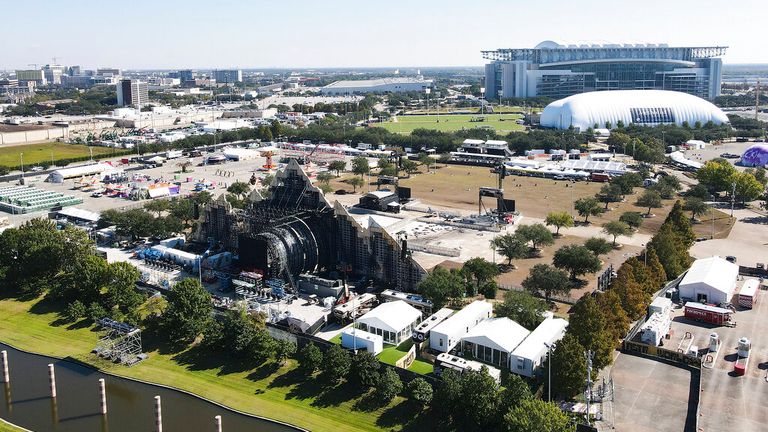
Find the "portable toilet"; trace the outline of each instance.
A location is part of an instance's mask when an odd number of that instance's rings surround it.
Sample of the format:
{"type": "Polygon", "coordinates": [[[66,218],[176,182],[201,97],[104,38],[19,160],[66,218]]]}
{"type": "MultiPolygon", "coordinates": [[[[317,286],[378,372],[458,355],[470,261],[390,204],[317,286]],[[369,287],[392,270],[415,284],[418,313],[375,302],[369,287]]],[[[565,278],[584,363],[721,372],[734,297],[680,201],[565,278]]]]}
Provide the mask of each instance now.
{"type": "Polygon", "coordinates": [[[710,334],[709,351],[712,352],[717,352],[719,349],[720,341],[719,337],[717,333],[714,332],[710,334]]]}

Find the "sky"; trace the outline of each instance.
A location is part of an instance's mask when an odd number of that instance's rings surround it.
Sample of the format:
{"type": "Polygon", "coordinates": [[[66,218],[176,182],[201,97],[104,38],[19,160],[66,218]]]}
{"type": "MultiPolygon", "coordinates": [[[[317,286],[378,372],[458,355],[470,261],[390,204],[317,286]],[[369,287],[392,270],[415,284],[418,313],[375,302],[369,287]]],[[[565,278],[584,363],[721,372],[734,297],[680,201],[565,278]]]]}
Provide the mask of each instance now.
{"type": "Polygon", "coordinates": [[[28,68],[30,64],[49,64],[56,55],[59,64],[130,69],[215,68],[274,68],[476,66],[484,64],[480,50],[532,47],[544,40],[661,42],[673,45],[729,45],[724,63],[768,63],[768,47],[760,27],[768,20],[768,8],[764,0],[741,0],[734,4],[712,0],[609,0],[503,0],[385,0],[381,1],[353,0],[238,0],[154,0],[108,1],[84,0],[10,0],[3,3],[0,30],[0,69],[28,68]]]}

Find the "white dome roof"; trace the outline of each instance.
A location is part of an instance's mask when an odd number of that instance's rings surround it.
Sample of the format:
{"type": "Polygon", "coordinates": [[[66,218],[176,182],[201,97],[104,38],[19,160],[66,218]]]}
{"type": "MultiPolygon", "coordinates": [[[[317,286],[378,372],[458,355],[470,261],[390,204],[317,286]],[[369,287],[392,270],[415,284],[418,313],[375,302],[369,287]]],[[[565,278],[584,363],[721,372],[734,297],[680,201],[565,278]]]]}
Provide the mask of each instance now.
{"type": "Polygon", "coordinates": [[[681,126],[686,121],[692,128],[696,122],[706,123],[710,121],[716,124],[728,123],[729,121],[725,113],[710,102],[686,93],[661,90],[616,90],[582,93],[558,100],[548,105],[542,113],[540,122],[543,127],[566,129],[572,126],[583,131],[597,124],[600,129],[609,121],[614,128],[620,120],[626,125],[633,124],[653,125],[674,123],[681,126]]]}

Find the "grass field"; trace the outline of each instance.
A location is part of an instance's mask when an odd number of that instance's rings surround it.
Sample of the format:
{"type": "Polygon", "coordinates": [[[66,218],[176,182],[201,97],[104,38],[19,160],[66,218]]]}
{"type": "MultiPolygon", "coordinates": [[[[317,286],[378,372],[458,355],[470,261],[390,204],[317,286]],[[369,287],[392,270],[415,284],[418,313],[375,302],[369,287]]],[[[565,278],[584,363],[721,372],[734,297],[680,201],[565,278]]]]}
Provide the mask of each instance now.
{"type": "Polygon", "coordinates": [[[447,132],[451,132],[466,129],[471,129],[479,127],[491,127],[498,133],[507,133],[513,131],[525,130],[523,126],[517,124],[515,121],[523,117],[519,114],[507,114],[501,115],[497,114],[475,115],[443,115],[439,116],[432,114],[430,115],[415,115],[399,116],[390,120],[391,121],[373,125],[377,127],[383,127],[391,132],[407,134],[418,128],[432,129],[447,132]],[[469,121],[478,118],[485,118],[485,121],[469,121]]]}
{"type": "Polygon", "coordinates": [[[382,362],[387,364],[394,365],[401,358],[406,355],[408,351],[413,344],[413,342],[410,338],[397,346],[387,345],[379,355],[378,354],[378,359],[382,362]]]}
{"type": "Polygon", "coordinates": [[[0,147],[0,166],[18,166],[20,163],[20,154],[23,153],[24,167],[30,167],[37,164],[46,162],[50,163],[52,159],[55,160],[87,156],[90,154],[89,148],[93,150],[93,156],[108,154],[112,154],[113,149],[102,147],[57,143],[45,143],[6,147],[0,147]]]}
{"type": "Polygon", "coordinates": [[[18,428],[7,423],[0,419],[0,432],[14,432],[23,431],[23,429],[18,428]]]}
{"type": "Polygon", "coordinates": [[[425,416],[418,417],[415,407],[399,396],[386,406],[379,406],[371,402],[371,398],[344,384],[328,389],[314,378],[307,378],[296,372],[294,361],[290,360],[282,367],[270,362],[255,367],[235,364],[229,359],[199,352],[192,348],[180,353],[173,353],[149,337],[144,337],[144,348],[150,358],[129,369],[98,359],[90,353],[98,338],[98,333],[88,326],[63,322],[47,302],[38,300],[24,302],[4,298],[0,303],[0,340],[22,349],[59,357],[69,356],[115,374],[163,384],[186,390],[242,411],[287,422],[312,431],[331,431],[335,432],[393,430],[428,430],[429,426],[414,423],[422,422],[425,416]]]}

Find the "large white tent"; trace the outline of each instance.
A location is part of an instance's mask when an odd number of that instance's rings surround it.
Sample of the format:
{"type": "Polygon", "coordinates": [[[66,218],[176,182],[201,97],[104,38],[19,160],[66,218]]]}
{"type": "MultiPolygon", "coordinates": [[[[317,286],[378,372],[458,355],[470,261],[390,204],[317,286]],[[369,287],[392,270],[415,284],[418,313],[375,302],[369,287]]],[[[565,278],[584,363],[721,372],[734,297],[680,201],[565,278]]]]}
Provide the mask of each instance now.
{"type": "Polygon", "coordinates": [[[382,336],[385,343],[398,345],[405,339],[410,337],[413,329],[419,322],[421,318],[421,312],[404,301],[398,300],[395,301],[383,303],[361,317],[357,319],[357,323],[360,328],[368,332],[382,336]]]}
{"type": "Polygon", "coordinates": [[[681,281],[678,288],[680,297],[702,303],[710,303],[717,304],[729,302],[734,292],[739,269],[737,265],[717,256],[696,260],[681,281]]]}

